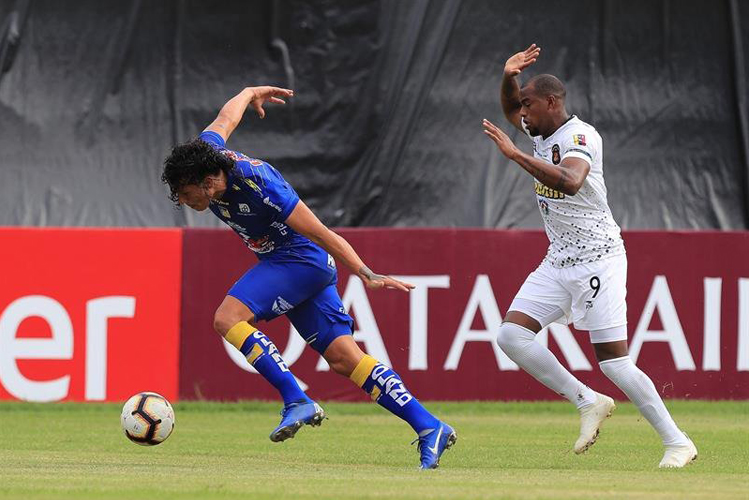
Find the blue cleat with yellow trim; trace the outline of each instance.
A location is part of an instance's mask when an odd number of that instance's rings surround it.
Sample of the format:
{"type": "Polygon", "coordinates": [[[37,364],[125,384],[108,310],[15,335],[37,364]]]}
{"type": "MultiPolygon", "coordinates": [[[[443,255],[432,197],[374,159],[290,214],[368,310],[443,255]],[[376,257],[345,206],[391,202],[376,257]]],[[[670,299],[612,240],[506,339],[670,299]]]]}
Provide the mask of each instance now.
{"type": "Polygon", "coordinates": [[[420,454],[421,465],[420,469],[434,469],[438,467],[441,456],[445,450],[453,446],[457,440],[457,435],[454,429],[450,426],[441,422],[439,427],[435,429],[424,431],[425,436],[419,436],[415,442],[418,442],[417,447],[420,454]]]}
{"type": "Polygon", "coordinates": [[[278,427],[269,436],[271,441],[276,442],[281,442],[289,438],[293,438],[296,433],[303,425],[320,426],[324,418],[326,418],[324,410],[316,403],[312,401],[300,401],[285,405],[281,412],[282,419],[278,427]]]}

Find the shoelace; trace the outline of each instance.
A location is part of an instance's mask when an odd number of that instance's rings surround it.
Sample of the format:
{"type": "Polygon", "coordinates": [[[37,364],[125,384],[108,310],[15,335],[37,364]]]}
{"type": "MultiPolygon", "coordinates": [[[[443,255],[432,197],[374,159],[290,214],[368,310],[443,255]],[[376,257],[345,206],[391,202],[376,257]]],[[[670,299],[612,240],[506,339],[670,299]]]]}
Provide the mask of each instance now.
{"type": "Polygon", "coordinates": [[[295,403],[291,403],[290,405],[286,406],[284,406],[280,412],[281,417],[285,417],[291,410],[297,406],[297,404],[295,403]]]}
{"type": "Polygon", "coordinates": [[[422,448],[427,436],[423,436],[425,437],[419,437],[413,441],[411,443],[412,447],[416,442],[417,444],[417,449],[420,454],[422,449],[422,448]]]}

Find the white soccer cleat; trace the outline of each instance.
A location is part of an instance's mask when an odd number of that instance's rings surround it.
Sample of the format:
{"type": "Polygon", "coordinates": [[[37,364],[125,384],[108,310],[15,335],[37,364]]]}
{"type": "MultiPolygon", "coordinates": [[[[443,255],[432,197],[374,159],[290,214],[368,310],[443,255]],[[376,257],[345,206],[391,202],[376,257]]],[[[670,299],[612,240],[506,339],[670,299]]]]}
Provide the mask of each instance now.
{"type": "Polygon", "coordinates": [[[607,417],[611,416],[612,412],[616,407],[613,399],[602,394],[596,393],[596,401],[592,404],[582,408],[579,410],[581,419],[580,430],[580,434],[574,445],[573,450],[576,454],[580,454],[588,450],[596,441],[599,434],[599,430],[603,422],[607,417]]]}
{"type": "Polygon", "coordinates": [[[688,440],[688,444],[682,445],[676,445],[666,446],[664,455],[659,465],[659,468],[682,468],[697,459],[698,453],[697,448],[689,438],[686,433],[685,435],[688,440]]]}

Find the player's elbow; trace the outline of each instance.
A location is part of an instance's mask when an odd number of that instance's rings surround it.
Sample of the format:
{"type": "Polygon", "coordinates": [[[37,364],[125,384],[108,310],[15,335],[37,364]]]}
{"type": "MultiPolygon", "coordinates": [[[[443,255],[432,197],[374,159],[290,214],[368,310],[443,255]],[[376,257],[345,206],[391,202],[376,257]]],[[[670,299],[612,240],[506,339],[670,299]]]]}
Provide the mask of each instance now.
{"type": "Polygon", "coordinates": [[[580,178],[572,179],[565,183],[564,184],[561,190],[565,195],[572,196],[576,195],[581,188],[583,184],[585,177],[580,178]]]}

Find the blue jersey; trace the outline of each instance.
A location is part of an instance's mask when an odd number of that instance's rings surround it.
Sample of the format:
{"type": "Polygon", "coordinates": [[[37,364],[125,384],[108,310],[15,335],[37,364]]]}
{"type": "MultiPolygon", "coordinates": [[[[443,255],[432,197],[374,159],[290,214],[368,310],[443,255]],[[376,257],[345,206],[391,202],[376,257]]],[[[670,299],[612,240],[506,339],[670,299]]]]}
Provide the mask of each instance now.
{"type": "Polygon", "coordinates": [[[235,168],[228,177],[226,190],[221,199],[216,200],[212,199],[209,207],[212,212],[235,231],[250,249],[262,260],[307,260],[320,255],[323,250],[308,239],[291,229],[284,223],[300,200],[298,195],[277,170],[269,164],[261,160],[250,158],[241,153],[227,149],[223,138],[215,132],[205,131],[198,137],[235,162],[235,168]]]}

